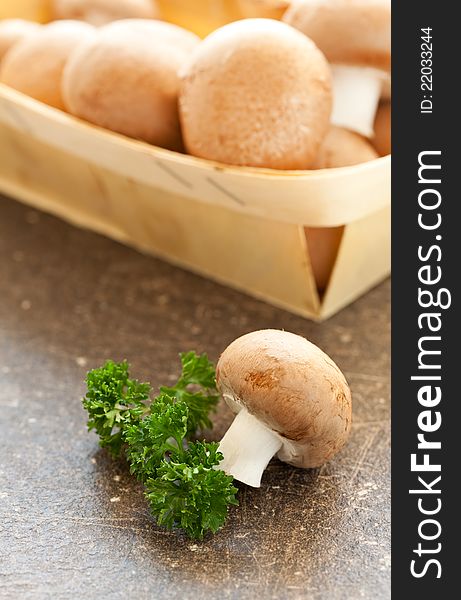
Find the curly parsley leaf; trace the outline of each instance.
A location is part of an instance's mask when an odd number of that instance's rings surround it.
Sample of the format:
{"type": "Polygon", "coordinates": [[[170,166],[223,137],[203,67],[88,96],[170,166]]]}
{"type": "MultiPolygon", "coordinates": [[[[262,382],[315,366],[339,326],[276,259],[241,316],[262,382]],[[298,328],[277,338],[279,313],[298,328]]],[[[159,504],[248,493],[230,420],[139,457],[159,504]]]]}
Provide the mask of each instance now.
{"type": "Polygon", "coordinates": [[[117,363],[108,360],[103,367],[89,372],[86,380],[88,391],[82,402],[89,415],[88,430],[95,429],[100,438],[100,445],[108,449],[113,456],[119,456],[123,448],[129,462],[131,472],[144,483],[151,510],[159,525],[171,528],[182,528],[191,538],[202,539],[207,531],[216,532],[225,522],[230,504],[238,504],[233,479],[217,468],[223,458],[216,443],[197,442],[187,445],[187,439],[196,434],[197,430],[212,427],[208,412],[215,409],[219,398],[216,388],[214,367],[205,354],[199,355],[193,352],[181,354],[182,372],[175,386],[160,388],[160,395],[150,403],[151,386],[129,378],[129,366],[127,362],[117,363]]]}
{"type": "Polygon", "coordinates": [[[193,351],[180,354],[182,366],[182,372],[177,384],[177,387],[185,388],[189,385],[195,384],[206,390],[211,390],[216,391],[216,375],[215,368],[212,362],[210,362],[206,354],[198,355],[193,351]]]}
{"type": "Polygon", "coordinates": [[[189,409],[189,415],[187,435],[191,437],[199,430],[213,427],[209,415],[210,411],[215,410],[219,397],[216,387],[215,367],[209,360],[206,354],[198,355],[192,351],[180,355],[182,366],[182,373],[177,383],[171,387],[164,386],[160,388],[161,393],[177,401],[183,401],[189,409]]]}
{"type": "Polygon", "coordinates": [[[143,481],[149,477],[155,476],[157,469],[166,455],[182,455],[184,451],[183,447],[188,425],[188,407],[182,402],[171,403],[171,399],[167,396],[159,396],[152,405],[150,414],[143,420],[128,427],[124,436],[127,443],[127,457],[130,464],[130,470],[139,480],[143,481]]]}
{"type": "Polygon", "coordinates": [[[222,459],[217,443],[195,442],[184,455],[182,462],[177,462],[174,458],[163,460],[157,471],[157,477],[146,481],[146,496],[150,504],[151,511],[158,524],[170,529],[182,528],[190,538],[201,540],[208,531],[215,532],[223,526],[228,514],[228,506],[239,503],[236,498],[237,489],[233,484],[233,479],[222,471],[214,468],[222,459]]]}
{"type": "Polygon", "coordinates": [[[123,433],[125,428],[139,422],[147,410],[147,404],[151,390],[150,385],[129,378],[129,366],[127,362],[116,363],[108,360],[103,367],[90,371],[86,377],[87,392],[82,404],[89,414],[88,425],[88,430],[95,430],[100,438],[100,446],[106,448],[114,456],[119,456],[123,443],[123,433]]]}

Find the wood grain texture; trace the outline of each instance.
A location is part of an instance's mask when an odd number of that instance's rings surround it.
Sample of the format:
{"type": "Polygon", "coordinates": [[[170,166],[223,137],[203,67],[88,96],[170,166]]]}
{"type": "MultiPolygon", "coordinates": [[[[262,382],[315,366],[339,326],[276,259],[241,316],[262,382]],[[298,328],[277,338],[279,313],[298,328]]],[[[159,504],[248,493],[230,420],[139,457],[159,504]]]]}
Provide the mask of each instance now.
{"type": "MultiPolygon", "coordinates": [[[[369,598],[380,600],[390,598],[389,284],[384,284],[320,326],[143,255],[100,236],[70,227],[57,219],[0,198],[0,599],[186,599],[335,600],[369,598]],[[173,380],[178,372],[177,354],[186,349],[206,350],[214,360],[235,336],[264,327],[284,328],[307,337],[327,351],[347,375],[354,397],[354,420],[350,442],[337,458],[325,467],[306,472],[272,461],[258,490],[240,486],[240,507],[233,508],[225,529],[201,543],[193,543],[180,534],[159,530],[151,519],[140,488],[128,474],[125,464],[111,461],[97,446],[96,436],[86,433],[84,414],[80,404],[85,372],[107,358],[129,358],[135,375],[155,385],[173,380]]],[[[220,438],[232,420],[231,412],[221,405],[210,438],[220,438]]]]}

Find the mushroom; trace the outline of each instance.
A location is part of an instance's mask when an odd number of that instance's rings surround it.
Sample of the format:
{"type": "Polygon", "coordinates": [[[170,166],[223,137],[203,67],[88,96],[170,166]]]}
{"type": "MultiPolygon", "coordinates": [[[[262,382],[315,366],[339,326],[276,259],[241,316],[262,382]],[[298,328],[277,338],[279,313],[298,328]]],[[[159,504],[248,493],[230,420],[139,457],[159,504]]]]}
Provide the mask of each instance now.
{"type": "Polygon", "coordinates": [[[281,19],[289,4],[289,0],[237,0],[237,7],[241,16],[244,18],[252,18],[259,17],[277,19],[281,19]]]}
{"type": "Polygon", "coordinates": [[[331,86],[329,65],[314,43],[294,29],[283,23],[269,19],[246,19],[226,25],[210,35],[200,44],[182,74],[183,82],[180,94],[180,115],[186,149],[192,155],[228,164],[279,169],[302,169],[313,161],[329,125],[331,106],[331,86]]]}
{"type": "Polygon", "coordinates": [[[374,119],[378,103],[390,70],[391,56],[391,0],[294,0],[282,19],[304,33],[312,39],[324,53],[332,65],[333,79],[333,102],[332,123],[355,131],[367,137],[372,137],[374,119]]]}
{"type": "Polygon", "coordinates": [[[388,76],[383,79],[381,93],[381,102],[386,101],[390,101],[391,99],[391,93],[392,89],[391,80],[391,75],[389,74],[388,76]]]}
{"type": "Polygon", "coordinates": [[[340,127],[332,126],[329,131],[324,140],[317,155],[316,159],[311,168],[318,169],[336,168],[354,165],[370,161],[378,158],[378,154],[368,140],[356,133],[340,127]]]}
{"type": "Polygon", "coordinates": [[[37,23],[21,19],[5,19],[0,21],[0,63],[6,53],[6,52],[18,42],[34,33],[38,31],[41,26],[37,23]]]}
{"type": "Polygon", "coordinates": [[[61,92],[61,82],[63,70],[68,58],[77,45],[94,35],[95,30],[91,25],[77,21],[58,21],[41,27],[36,33],[21,40],[6,54],[1,64],[0,73],[0,81],[36,99],[56,108],[64,109],[64,105],[61,92]]]}
{"type": "MultiPolygon", "coordinates": [[[[332,126],[324,140],[312,168],[317,169],[338,168],[363,163],[378,158],[378,154],[369,142],[360,135],[342,128],[332,126]]],[[[306,227],[305,230],[311,265],[317,287],[320,293],[324,292],[327,286],[337,257],[343,233],[344,227],[326,227],[318,228],[306,227]]]]}
{"type": "Polygon", "coordinates": [[[159,18],[159,11],[154,0],[53,0],[52,11],[55,19],[73,19],[82,20],[97,26],[101,26],[118,19],[137,18],[154,19],[159,18]]]}
{"type": "Polygon", "coordinates": [[[247,334],[232,342],[221,355],[217,367],[217,385],[226,402],[237,415],[220,443],[219,448],[224,457],[219,467],[234,478],[253,487],[260,487],[262,474],[273,455],[291,465],[304,468],[318,467],[331,459],[344,445],[349,435],[351,424],[351,394],[345,378],[334,362],[319,348],[302,337],[289,332],[269,329],[247,334]]]}
{"type": "Polygon", "coordinates": [[[71,114],[116,132],[173,150],[182,150],[182,143],[178,112],[178,97],[180,82],[178,71],[200,40],[196,35],[177,26],[162,21],[129,19],[118,21],[102,27],[94,38],[83,43],[72,56],[66,68],[63,80],[63,93],[66,106],[71,114]]]}
{"type": "Polygon", "coordinates": [[[376,116],[374,127],[374,136],[372,141],[375,148],[380,156],[385,156],[391,153],[391,102],[382,102],[379,107],[376,116]]]}

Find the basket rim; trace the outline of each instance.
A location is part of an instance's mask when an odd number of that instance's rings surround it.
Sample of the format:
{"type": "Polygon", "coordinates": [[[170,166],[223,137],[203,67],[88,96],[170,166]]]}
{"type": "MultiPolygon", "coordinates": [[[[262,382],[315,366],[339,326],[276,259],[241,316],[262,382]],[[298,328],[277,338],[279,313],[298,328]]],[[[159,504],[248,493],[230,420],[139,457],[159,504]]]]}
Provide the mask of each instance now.
{"type": "Polygon", "coordinates": [[[349,166],[320,169],[286,170],[238,165],[233,165],[195,156],[185,153],[166,149],[93,124],[59,109],[45,104],[0,82],[0,95],[22,105],[32,112],[46,114],[51,118],[76,124],[80,127],[103,136],[110,140],[118,140],[139,150],[151,152],[157,156],[167,158],[175,162],[182,162],[195,167],[203,167],[217,171],[224,171],[237,175],[248,175],[252,177],[258,176],[266,178],[293,177],[298,179],[302,178],[315,179],[331,179],[336,175],[372,171],[376,166],[390,163],[391,155],[380,157],[367,162],[349,166]]]}
{"type": "Polygon", "coordinates": [[[186,196],[195,200],[251,215],[301,226],[322,227],[336,227],[355,221],[390,205],[391,200],[390,179],[391,156],[383,157],[362,164],[332,169],[297,171],[283,171],[226,165],[153,146],[93,125],[57,109],[44,104],[0,83],[0,123],[12,128],[26,136],[37,140],[103,169],[116,171],[127,179],[170,193],[186,196]]]}

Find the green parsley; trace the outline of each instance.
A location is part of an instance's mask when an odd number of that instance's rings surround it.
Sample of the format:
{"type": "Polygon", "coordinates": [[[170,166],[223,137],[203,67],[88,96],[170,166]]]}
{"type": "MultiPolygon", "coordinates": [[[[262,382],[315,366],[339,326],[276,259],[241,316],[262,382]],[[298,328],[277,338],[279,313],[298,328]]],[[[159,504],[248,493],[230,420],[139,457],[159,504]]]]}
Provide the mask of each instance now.
{"type": "Polygon", "coordinates": [[[171,398],[185,402],[189,410],[188,428],[187,433],[189,437],[195,435],[196,431],[213,427],[208,413],[216,408],[219,398],[216,388],[216,378],[214,365],[208,359],[206,353],[198,357],[193,351],[180,354],[182,366],[182,373],[177,383],[172,387],[160,387],[161,393],[171,398]]]}
{"type": "Polygon", "coordinates": [[[143,420],[127,428],[124,438],[127,443],[127,456],[131,471],[140,481],[144,481],[148,478],[156,475],[156,471],[165,457],[183,450],[183,446],[188,428],[188,408],[184,402],[172,403],[168,396],[160,395],[152,405],[150,414],[143,420]]]}
{"type": "Polygon", "coordinates": [[[194,442],[180,458],[172,457],[169,461],[163,460],[157,471],[157,477],[146,481],[146,495],[150,503],[151,510],[158,523],[170,529],[178,527],[184,530],[190,538],[201,539],[207,531],[215,532],[222,527],[227,517],[229,504],[239,504],[236,498],[237,488],[232,485],[233,478],[215,468],[223,458],[217,449],[219,444],[213,443],[194,442]]]}
{"type": "Polygon", "coordinates": [[[171,529],[181,528],[190,538],[201,539],[209,531],[214,533],[223,526],[227,517],[229,505],[238,504],[236,497],[237,488],[233,486],[233,479],[218,468],[223,456],[218,450],[218,443],[188,442],[200,430],[213,427],[208,413],[215,410],[219,397],[216,387],[214,367],[205,354],[200,356],[192,352],[181,354],[182,372],[175,386],[160,388],[160,394],[151,401],[152,390],[150,385],[129,378],[129,363],[108,361],[104,366],[89,373],[86,380],[88,391],[82,402],[89,415],[88,429],[96,431],[100,438],[100,444],[114,456],[124,453],[129,463],[131,472],[144,484],[151,511],[159,524],[171,529]]]}
{"type": "Polygon", "coordinates": [[[147,410],[147,404],[151,390],[150,384],[140,382],[129,378],[129,366],[127,362],[117,363],[108,360],[102,368],[95,369],[89,372],[86,379],[87,393],[83,401],[83,406],[89,413],[88,430],[95,430],[100,439],[100,446],[107,449],[114,457],[120,455],[121,448],[124,442],[123,435],[124,430],[130,425],[140,421],[147,410]]]}

